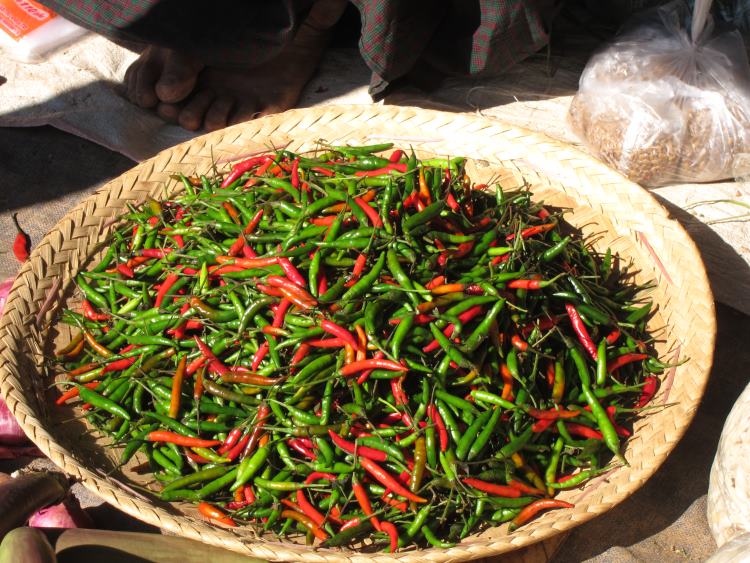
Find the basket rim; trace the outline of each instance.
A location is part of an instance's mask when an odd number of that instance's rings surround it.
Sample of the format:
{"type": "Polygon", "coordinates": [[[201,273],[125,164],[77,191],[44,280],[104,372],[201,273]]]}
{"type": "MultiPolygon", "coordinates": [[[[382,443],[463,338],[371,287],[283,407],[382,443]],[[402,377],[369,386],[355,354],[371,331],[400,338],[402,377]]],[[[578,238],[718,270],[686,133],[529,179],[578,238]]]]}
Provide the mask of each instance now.
{"type": "MultiPolygon", "coordinates": [[[[138,502],[123,502],[122,496],[131,497],[131,493],[90,470],[56,442],[35,414],[27,412],[23,392],[17,376],[2,359],[8,346],[5,338],[13,338],[11,316],[7,313],[29,298],[27,280],[34,277],[34,264],[48,258],[45,243],[59,231],[67,218],[83,211],[95,200],[110,191],[125,174],[141,174],[148,171],[167,156],[185,154],[194,146],[211,147],[214,140],[243,130],[248,124],[239,124],[223,130],[207,134],[165,150],[106,183],[93,194],[84,199],[61,218],[33,251],[17,275],[6,304],[6,313],[0,321],[0,392],[23,429],[43,452],[64,471],[77,476],[88,489],[133,517],[184,536],[259,557],[313,561],[396,561],[415,560],[444,561],[482,557],[499,554],[543,540],[570,529],[608,510],[632,494],[655,473],[686,431],[695,410],[696,403],[685,422],[675,429],[667,450],[658,456],[660,460],[644,471],[640,484],[631,487],[604,511],[583,513],[573,522],[567,522],[558,528],[539,529],[535,536],[515,546],[512,535],[500,549],[495,541],[486,539],[464,542],[453,548],[442,550],[436,548],[392,554],[364,553],[348,550],[313,549],[288,542],[264,542],[254,545],[244,545],[249,536],[238,536],[226,529],[215,528],[186,515],[174,516],[158,505],[145,512],[138,502]],[[467,545],[483,548],[481,552],[466,550],[467,545]],[[40,429],[45,436],[36,436],[40,429]],[[188,521],[187,529],[181,522],[188,521]]],[[[613,182],[625,185],[639,192],[654,212],[658,211],[674,230],[675,235],[697,259],[691,266],[704,291],[709,307],[707,322],[709,329],[708,338],[704,339],[706,365],[698,395],[702,397],[713,360],[716,331],[715,309],[705,268],[695,243],[686,231],[650,193],[577,149],[540,134],[484,117],[467,114],[455,114],[418,108],[383,106],[322,106],[308,109],[296,109],[255,120],[260,123],[305,117],[315,120],[327,112],[362,115],[377,113],[396,113],[411,112],[419,116],[430,117],[447,115],[463,119],[476,126],[486,123],[501,127],[508,136],[522,136],[535,144],[557,147],[564,154],[559,158],[584,160],[592,170],[613,182]]]]}

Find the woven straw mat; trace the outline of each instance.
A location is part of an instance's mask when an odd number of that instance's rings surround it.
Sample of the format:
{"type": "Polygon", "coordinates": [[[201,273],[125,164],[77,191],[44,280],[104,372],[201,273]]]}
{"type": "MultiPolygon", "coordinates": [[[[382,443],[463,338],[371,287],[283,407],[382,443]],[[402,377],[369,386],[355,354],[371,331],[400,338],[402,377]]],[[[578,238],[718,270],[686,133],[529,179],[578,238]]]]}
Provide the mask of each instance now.
{"type": "MultiPolygon", "coordinates": [[[[68,213],[34,250],[14,283],[0,326],[0,391],[26,433],[52,461],[107,501],[136,518],[176,534],[262,558],[311,562],[422,561],[459,561],[505,553],[545,539],[576,526],[608,510],[637,490],[657,469],[686,430],[704,390],[712,360],[715,334],[715,309],[704,269],[694,243],[676,221],[644,190],[579,151],[537,134],[480,117],[403,107],[361,106],[336,106],[288,111],[211,133],[165,151],[115,179],[68,213]],[[598,236],[598,248],[610,247],[639,272],[640,281],[656,280],[658,284],[652,295],[659,307],[649,329],[656,335],[661,359],[690,358],[685,364],[665,372],[656,402],[675,404],[640,418],[624,452],[631,466],[613,470],[577,490],[563,492],[559,498],[575,503],[574,509],[552,511],[509,535],[505,525],[487,530],[447,550],[431,549],[388,554],[317,548],[255,537],[250,529],[230,530],[210,525],[188,504],[167,504],[135,491],[129,484],[143,485],[148,481],[117,465],[118,454],[90,432],[74,407],[48,409],[53,394],[44,359],[71,334],[55,321],[64,307],[77,305],[74,276],[101,255],[109,229],[130,202],[142,202],[148,195],[159,199],[181,188],[170,176],[178,172],[186,175],[208,173],[216,160],[219,169],[227,169],[230,161],[281,145],[298,152],[313,149],[321,138],[335,144],[369,144],[390,140],[402,147],[412,146],[422,156],[472,156],[467,169],[476,183],[498,179],[506,189],[530,184],[535,199],[572,210],[565,217],[587,235],[598,236]]],[[[136,456],[131,465],[144,461],[136,456]]]]}

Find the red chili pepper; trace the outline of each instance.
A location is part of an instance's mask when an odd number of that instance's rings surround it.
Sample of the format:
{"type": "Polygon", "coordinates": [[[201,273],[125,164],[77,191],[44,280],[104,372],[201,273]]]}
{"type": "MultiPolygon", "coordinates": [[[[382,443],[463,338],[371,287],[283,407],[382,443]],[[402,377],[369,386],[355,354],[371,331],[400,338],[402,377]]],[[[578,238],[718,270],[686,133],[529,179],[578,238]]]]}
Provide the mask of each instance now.
{"type": "Polygon", "coordinates": [[[521,491],[515,488],[509,486],[492,483],[473,478],[464,478],[463,483],[481,491],[494,495],[509,498],[517,498],[521,496],[521,491]]]}
{"type": "Polygon", "coordinates": [[[565,424],[566,429],[571,433],[569,434],[580,436],[587,439],[593,439],[602,440],[603,438],[601,432],[587,426],[581,424],[569,422],[565,424]]]}
{"type": "Polygon", "coordinates": [[[185,449],[184,452],[186,456],[191,460],[199,464],[208,464],[213,462],[204,458],[193,452],[188,449],[185,449]]]}
{"type": "Polygon", "coordinates": [[[580,411],[570,410],[560,410],[552,408],[547,410],[541,410],[534,408],[529,408],[525,411],[534,418],[544,420],[552,420],[572,418],[580,415],[580,411]]]}
{"type": "Polygon", "coordinates": [[[574,305],[568,302],[565,306],[573,328],[584,348],[592,358],[595,361],[597,361],[597,348],[590,336],[587,329],[574,305]]]}
{"type": "Polygon", "coordinates": [[[144,257],[156,259],[160,259],[164,258],[174,250],[170,248],[152,248],[150,249],[142,249],[139,254],[144,257]]]}
{"type": "Polygon", "coordinates": [[[231,448],[227,451],[226,451],[224,456],[231,461],[234,461],[244,450],[247,446],[250,441],[251,437],[250,433],[244,435],[238,443],[231,448]]]}
{"type": "Polygon", "coordinates": [[[395,149],[392,153],[389,158],[389,162],[393,163],[397,163],[400,161],[404,154],[403,150],[399,149],[395,149]]]}
{"type": "Polygon", "coordinates": [[[237,525],[228,515],[218,508],[206,502],[202,502],[198,505],[198,509],[201,514],[210,519],[218,522],[230,527],[236,527],[237,525]]]}
{"type": "Polygon", "coordinates": [[[340,449],[348,453],[354,454],[356,450],[356,454],[365,458],[377,461],[384,462],[387,460],[387,455],[385,452],[364,446],[359,446],[354,443],[347,441],[332,430],[329,429],[328,433],[335,445],[340,449]]]}
{"type": "Polygon", "coordinates": [[[443,420],[436,407],[433,403],[429,403],[427,410],[427,414],[434,424],[438,432],[439,443],[441,452],[445,452],[447,449],[449,444],[449,440],[447,428],[443,420]]]}
{"type": "Polygon", "coordinates": [[[317,226],[330,226],[336,221],[337,217],[334,215],[323,217],[316,217],[310,219],[310,223],[317,226]]]}
{"type": "MultiPolygon", "coordinates": [[[[371,373],[375,370],[365,370],[358,376],[357,381],[358,384],[361,385],[370,378],[371,373]]],[[[385,354],[381,351],[377,351],[374,356],[374,359],[381,359],[385,357],[385,354]]],[[[361,347],[362,352],[364,353],[364,347],[361,347]]]]}
{"type": "Polygon", "coordinates": [[[93,306],[88,300],[84,299],[82,302],[82,309],[84,317],[89,320],[96,321],[102,321],[110,319],[110,315],[102,313],[98,313],[93,306]]]}
{"type": "Polygon", "coordinates": [[[13,251],[16,258],[19,262],[25,262],[28,258],[30,253],[31,241],[30,236],[21,228],[17,218],[17,213],[12,214],[12,219],[17,230],[17,233],[13,245],[13,251]]]}
{"type": "Polygon", "coordinates": [[[403,375],[402,377],[394,378],[390,380],[390,382],[395,404],[398,405],[404,405],[408,403],[408,398],[405,393],[402,387],[403,379],[403,375]]]}
{"type": "Polygon", "coordinates": [[[147,435],[146,440],[154,442],[164,442],[173,443],[179,446],[190,447],[204,447],[208,448],[222,444],[219,440],[208,440],[181,435],[174,432],[166,431],[153,431],[147,435]]]}
{"type": "Polygon", "coordinates": [[[457,213],[461,211],[459,210],[461,209],[459,204],[455,198],[452,192],[448,192],[447,196],[446,197],[446,202],[450,209],[457,213]]]}
{"type": "Polygon", "coordinates": [[[556,508],[574,508],[573,504],[557,499],[539,499],[524,507],[518,515],[514,518],[509,527],[509,531],[512,531],[529,521],[541,511],[556,508]]]}
{"type": "Polygon", "coordinates": [[[276,257],[250,258],[241,258],[230,256],[225,256],[221,255],[216,257],[216,262],[219,264],[231,264],[244,269],[248,269],[261,268],[277,264],[279,259],[276,257]]]}
{"type": "Polygon", "coordinates": [[[248,179],[244,186],[246,188],[252,187],[258,183],[258,178],[263,176],[269,169],[274,162],[273,157],[266,157],[266,159],[254,172],[252,177],[248,179]]]}
{"type": "Polygon", "coordinates": [[[229,273],[239,272],[245,269],[237,265],[229,264],[228,265],[218,266],[213,266],[209,267],[209,272],[212,277],[217,277],[229,273]]]}
{"type": "Polygon", "coordinates": [[[290,180],[292,185],[295,189],[299,188],[300,183],[299,172],[299,159],[296,157],[292,163],[292,166],[290,174],[290,180]]]}
{"type": "Polygon", "coordinates": [[[245,485],[243,492],[245,500],[247,504],[251,504],[255,502],[256,500],[256,496],[251,486],[247,485],[245,485]]]}
{"type": "Polygon", "coordinates": [[[230,431],[221,446],[217,449],[217,453],[222,454],[233,447],[238,442],[242,435],[244,429],[241,427],[236,427],[230,431]]]}
{"type": "MultiPolygon", "coordinates": [[[[79,387],[76,386],[71,388],[56,399],[56,404],[61,405],[69,400],[78,396],[79,394],[79,387]]],[[[96,389],[100,382],[98,381],[93,381],[83,385],[89,389],[96,389]]]]}
{"type": "Polygon", "coordinates": [[[277,288],[293,303],[304,310],[311,308],[317,305],[317,300],[305,290],[294,283],[288,278],[272,275],[266,278],[266,282],[271,286],[277,288]]]}
{"type": "Polygon", "coordinates": [[[265,162],[272,162],[269,156],[259,156],[257,157],[253,157],[233,165],[231,171],[223,181],[219,188],[226,188],[243,175],[254,167],[265,162]]]}
{"type": "Polygon", "coordinates": [[[288,446],[310,460],[315,461],[317,458],[316,454],[309,449],[300,439],[296,438],[291,438],[287,440],[288,446]]]}
{"type": "Polygon", "coordinates": [[[335,176],[335,171],[326,168],[320,167],[312,167],[311,170],[319,173],[324,175],[328,177],[332,177],[335,176]]]}
{"type": "Polygon", "coordinates": [[[154,306],[157,308],[161,306],[166,295],[170,288],[179,280],[179,276],[175,273],[169,273],[164,282],[160,286],[155,299],[154,306]]]}
{"type": "Polygon", "coordinates": [[[251,366],[251,371],[256,371],[259,367],[261,363],[269,351],[269,345],[268,341],[264,341],[258,349],[256,353],[253,358],[251,366]]]}
{"type": "Polygon", "coordinates": [[[379,228],[383,226],[382,220],[379,215],[377,211],[361,198],[356,196],[353,201],[367,216],[372,226],[376,228],[379,228]]]}
{"type": "Polygon", "coordinates": [[[509,260],[510,256],[510,254],[505,254],[505,255],[493,257],[491,261],[490,261],[493,266],[495,266],[505,262],[509,260]]]}
{"type": "Polygon", "coordinates": [[[284,257],[278,257],[278,263],[281,267],[288,278],[295,284],[300,287],[305,287],[306,283],[305,280],[295,266],[291,262],[288,258],[284,257]]]}
{"type": "Polygon", "coordinates": [[[613,345],[619,340],[621,333],[620,328],[616,328],[610,332],[606,337],[607,344],[609,345],[613,345]]]}
{"type": "Polygon", "coordinates": [[[213,353],[209,347],[196,335],[194,339],[201,353],[207,359],[209,370],[220,376],[222,376],[229,373],[229,368],[222,363],[213,353]]]}
{"type": "Polygon", "coordinates": [[[357,517],[353,518],[345,521],[340,528],[340,531],[345,531],[345,530],[359,526],[361,523],[361,519],[357,517]]]}
{"type": "Polygon", "coordinates": [[[520,481],[516,480],[510,480],[508,483],[509,486],[513,488],[518,489],[521,493],[539,496],[544,496],[546,492],[536,488],[532,487],[520,481]]]}
{"type": "Polygon", "coordinates": [[[309,354],[310,350],[310,346],[306,343],[302,343],[297,350],[292,358],[290,362],[290,366],[294,366],[301,362],[303,358],[309,354]]]}
{"type": "Polygon", "coordinates": [[[285,298],[283,298],[279,303],[274,312],[274,315],[271,326],[278,328],[283,326],[285,316],[288,310],[291,305],[291,301],[285,298]]]}
{"type": "Polygon", "coordinates": [[[544,288],[551,284],[554,280],[525,279],[517,279],[509,281],[506,287],[509,289],[517,289],[536,290],[544,288]]]}
{"type": "Polygon", "coordinates": [[[310,347],[315,348],[341,348],[347,345],[346,341],[340,338],[327,338],[323,339],[317,339],[309,340],[305,343],[310,347]]]}
{"type": "MultiPolygon", "coordinates": [[[[400,501],[395,499],[390,496],[389,491],[386,491],[381,497],[381,501],[388,505],[397,509],[402,512],[406,512],[408,508],[408,503],[405,501],[400,501]]],[[[408,485],[408,480],[404,483],[408,485]]]]}
{"type": "Polygon", "coordinates": [[[282,298],[286,295],[278,288],[271,287],[260,283],[256,283],[256,289],[265,294],[270,296],[282,298]]]}
{"type": "Polygon", "coordinates": [[[559,321],[559,317],[545,317],[528,323],[521,327],[520,332],[523,337],[527,338],[536,327],[540,331],[544,331],[549,330],[556,326],[559,321]]]}
{"type": "Polygon", "coordinates": [[[341,339],[351,346],[355,351],[359,350],[359,344],[352,334],[346,329],[335,323],[324,318],[320,323],[321,328],[326,332],[341,339]]]}
{"type": "Polygon", "coordinates": [[[243,230],[243,235],[248,235],[254,232],[263,216],[264,211],[261,209],[256,212],[256,213],[251,220],[243,230]]]}
{"type": "Polygon", "coordinates": [[[523,340],[515,333],[511,338],[511,345],[521,352],[527,351],[529,347],[528,343],[523,340]]]}
{"type": "Polygon", "coordinates": [[[305,484],[311,484],[318,480],[325,479],[323,480],[336,481],[339,477],[336,475],[331,473],[319,472],[314,471],[307,476],[305,480],[305,484]]]}
{"type": "Polygon", "coordinates": [[[126,262],[126,266],[131,267],[129,268],[134,268],[147,262],[151,259],[145,256],[137,256],[132,258],[131,258],[126,262]]]}
{"type": "Polygon", "coordinates": [[[128,278],[132,279],[135,275],[133,269],[128,266],[125,264],[118,264],[116,268],[117,272],[118,272],[125,277],[128,278]]]}
{"type": "Polygon", "coordinates": [[[644,379],[644,384],[637,406],[639,408],[645,407],[653,398],[656,393],[658,385],[658,378],[654,376],[649,376],[644,379]]]}
{"type": "Polygon", "coordinates": [[[355,261],[355,262],[350,279],[345,283],[345,287],[350,287],[358,281],[362,274],[366,265],[367,255],[360,253],[355,261]]]}
{"type": "Polygon", "coordinates": [[[362,177],[367,177],[378,176],[388,174],[393,170],[404,174],[407,170],[407,163],[391,163],[385,167],[379,169],[371,170],[362,170],[355,172],[355,176],[362,177]]]}
{"type": "Polygon", "coordinates": [[[134,364],[137,359],[136,357],[132,357],[128,358],[125,358],[111,362],[105,366],[102,370],[102,374],[112,372],[125,370],[129,367],[134,364]]]}
{"type": "Polygon", "coordinates": [[[352,489],[356,499],[360,506],[364,515],[368,517],[373,526],[377,531],[381,530],[379,521],[376,516],[374,516],[371,504],[367,493],[357,477],[353,475],[352,480],[352,489]]]}
{"type": "MultiPolygon", "coordinates": [[[[195,401],[199,401],[203,395],[204,390],[203,381],[204,373],[204,369],[201,369],[198,373],[195,380],[193,392],[193,397],[195,401]]],[[[188,371],[186,368],[186,374],[188,371]]]]}
{"type": "Polygon", "coordinates": [[[419,199],[419,193],[415,190],[408,196],[404,199],[403,203],[403,207],[406,208],[415,207],[419,199]]]}
{"type": "Polygon", "coordinates": [[[318,511],[308,500],[303,490],[297,490],[296,499],[297,497],[297,503],[302,510],[303,513],[319,526],[323,526],[326,520],[325,516],[318,511]]]}
{"type": "Polygon", "coordinates": [[[186,375],[192,375],[196,372],[205,364],[206,358],[201,356],[191,361],[188,365],[186,369],[186,375]]]}
{"type": "Polygon", "coordinates": [[[395,525],[387,521],[380,521],[381,530],[386,532],[389,536],[390,540],[390,552],[395,553],[398,548],[399,538],[398,531],[395,525]]]}
{"type": "Polygon", "coordinates": [[[250,439],[242,452],[242,458],[246,457],[252,453],[257,445],[260,444],[266,421],[270,413],[270,407],[265,404],[261,404],[258,409],[256,417],[256,421],[250,439]]]}
{"type": "Polygon", "coordinates": [[[537,433],[543,432],[555,424],[555,419],[540,419],[532,425],[532,432],[537,433]]]}
{"type": "Polygon", "coordinates": [[[436,287],[444,284],[445,282],[445,276],[441,275],[434,277],[430,282],[428,282],[425,286],[426,289],[431,290],[436,287]]]}
{"type": "Polygon", "coordinates": [[[607,365],[607,372],[611,373],[627,364],[634,362],[643,360],[649,357],[647,354],[635,353],[629,353],[618,357],[607,365]]]}
{"type": "Polygon", "coordinates": [[[340,373],[345,377],[367,369],[383,369],[393,371],[408,371],[408,368],[396,362],[390,360],[373,358],[361,361],[356,361],[344,366],[340,369],[340,373]]]}
{"type": "MultiPolygon", "coordinates": [[[[526,228],[521,231],[521,237],[525,239],[526,238],[549,231],[556,227],[556,223],[549,223],[541,225],[526,228]]],[[[515,233],[512,233],[506,236],[506,240],[512,240],[516,237],[515,233]]]]}
{"type": "Polygon", "coordinates": [[[228,251],[228,256],[240,256],[244,247],[246,243],[244,236],[241,234],[231,246],[228,251]]]}
{"type": "MultiPolygon", "coordinates": [[[[414,318],[414,323],[419,325],[423,324],[427,324],[435,320],[435,317],[425,314],[417,314],[414,318]]],[[[389,319],[388,323],[392,325],[397,325],[401,323],[402,318],[396,318],[394,319],[389,319]]]]}
{"type": "Polygon", "coordinates": [[[360,464],[372,477],[394,493],[416,503],[426,503],[427,500],[414,494],[406,488],[382,468],[370,459],[360,456],[360,464]]]}

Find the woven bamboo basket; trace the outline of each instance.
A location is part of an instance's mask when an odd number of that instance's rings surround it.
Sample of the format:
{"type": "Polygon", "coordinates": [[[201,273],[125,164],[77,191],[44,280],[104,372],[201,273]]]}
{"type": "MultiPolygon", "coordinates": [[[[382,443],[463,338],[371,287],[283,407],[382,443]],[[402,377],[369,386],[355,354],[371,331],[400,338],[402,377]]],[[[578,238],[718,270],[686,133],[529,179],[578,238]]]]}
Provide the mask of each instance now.
{"type": "Polygon", "coordinates": [[[82,481],[86,487],[126,513],[169,532],[265,559],[314,562],[425,561],[459,561],[502,554],[549,538],[604,513],[636,491],[663,462],[687,428],[702,396],[712,361],[715,333],[714,304],[700,256],[688,235],[647,192],[583,153],[540,135],[477,116],[396,107],[348,106],[295,110],[220,130],[167,150],[113,180],[68,213],[35,249],[13,285],[0,326],[0,391],[28,436],[63,470],[82,481]],[[181,187],[170,175],[207,173],[216,160],[219,166],[273,146],[298,151],[312,149],[320,138],[333,143],[365,144],[391,140],[402,146],[413,146],[420,155],[470,155],[469,173],[476,182],[498,179],[506,188],[529,184],[536,199],[571,210],[566,219],[590,236],[595,234],[602,249],[608,246],[640,272],[641,281],[651,279],[659,283],[652,295],[659,307],[650,328],[658,336],[660,357],[670,360],[687,357],[690,361],[665,373],[656,402],[674,404],[639,419],[624,452],[631,466],[617,469],[590,482],[582,489],[564,492],[560,497],[576,504],[574,509],[552,511],[509,535],[505,526],[488,529],[450,549],[409,550],[394,554],[316,548],[254,536],[250,530],[227,530],[207,524],[190,505],[166,504],[131,487],[146,484],[144,478],[116,465],[117,455],[89,430],[74,409],[49,408],[52,393],[44,359],[71,335],[56,322],[63,307],[76,305],[74,276],[100,256],[109,229],[130,202],[162,197],[181,187]]]}

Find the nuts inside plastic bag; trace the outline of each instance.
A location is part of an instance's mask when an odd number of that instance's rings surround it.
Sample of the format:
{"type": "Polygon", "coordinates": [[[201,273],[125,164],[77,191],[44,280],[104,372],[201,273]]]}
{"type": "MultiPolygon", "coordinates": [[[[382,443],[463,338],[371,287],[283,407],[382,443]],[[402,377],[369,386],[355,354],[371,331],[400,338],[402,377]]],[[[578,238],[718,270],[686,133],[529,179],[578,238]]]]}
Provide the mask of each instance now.
{"type": "Polygon", "coordinates": [[[685,0],[676,0],[635,18],[609,46],[592,57],[581,76],[579,91],[573,99],[569,112],[570,123],[592,152],[632,180],[647,186],[692,182],[712,182],[732,177],[735,154],[750,152],[750,67],[740,32],[715,26],[708,12],[711,2],[697,0],[693,14],[685,0]]]}

